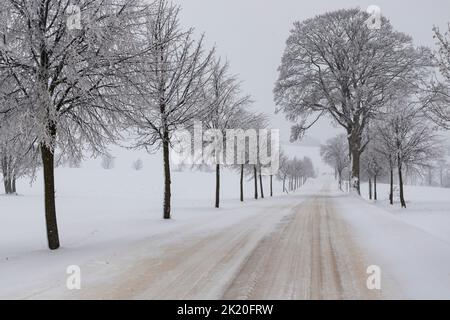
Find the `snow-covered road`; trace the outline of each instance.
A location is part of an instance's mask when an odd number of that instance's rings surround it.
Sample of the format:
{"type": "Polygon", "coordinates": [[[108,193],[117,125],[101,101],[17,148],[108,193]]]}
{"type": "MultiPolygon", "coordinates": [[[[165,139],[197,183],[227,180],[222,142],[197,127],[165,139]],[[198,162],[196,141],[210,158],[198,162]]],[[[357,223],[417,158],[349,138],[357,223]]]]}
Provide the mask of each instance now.
{"type": "Polygon", "coordinates": [[[186,221],[160,221],[166,226],[152,235],[142,237],[138,235],[131,241],[104,247],[95,247],[86,254],[79,250],[68,248],[55,255],[42,253],[33,258],[14,259],[0,263],[0,274],[5,285],[0,287],[0,298],[59,299],[305,299],[371,299],[412,298],[450,298],[450,243],[426,231],[405,222],[388,212],[355,196],[337,191],[335,182],[326,176],[309,182],[299,193],[255,201],[248,201],[244,205],[208,212],[186,221]],[[78,264],[82,272],[82,289],[78,290],[67,290],[65,267],[69,264],[78,264]],[[374,265],[381,268],[381,290],[368,290],[367,285],[367,268],[374,265]],[[36,267],[32,278],[27,278],[23,271],[29,265],[36,267]]]}
{"type": "Polygon", "coordinates": [[[309,197],[307,201],[292,209],[292,213],[288,216],[278,225],[276,230],[262,241],[252,253],[223,296],[228,299],[372,299],[382,297],[382,291],[370,291],[366,286],[367,277],[366,268],[369,266],[348,225],[335,210],[333,200],[334,196],[330,194],[329,189],[324,189],[323,193],[309,197]]]}
{"type": "MultiPolygon", "coordinates": [[[[353,232],[334,208],[334,198],[346,196],[341,193],[332,192],[331,181],[325,180],[309,194],[302,194],[274,202],[255,215],[214,231],[183,230],[177,241],[158,243],[158,238],[152,243],[142,243],[128,254],[129,263],[115,261],[122,269],[101,281],[95,281],[81,291],[66,293],[63,298],[112,299],[332,299],[371,299],[385,297],[382,291],[371,291],[366,287],[368,262],[365,255],[353,237],[353,232]],[[145,252],[159,252],[147,256],[145,252]]],[[[109,274],[112,266],[105,266],[103,273],[109,274]]],[[[51,290],[41,297],[52,296],[51,290]]]]}

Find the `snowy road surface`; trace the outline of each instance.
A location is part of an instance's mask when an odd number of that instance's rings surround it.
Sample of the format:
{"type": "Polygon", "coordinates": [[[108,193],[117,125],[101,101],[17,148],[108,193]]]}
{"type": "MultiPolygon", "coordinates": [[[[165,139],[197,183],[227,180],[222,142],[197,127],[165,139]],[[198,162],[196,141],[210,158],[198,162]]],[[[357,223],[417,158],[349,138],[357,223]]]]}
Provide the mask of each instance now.
{"type": "Polygon", "coordinates": [[[325,192],[321,195],[313,196],[304,203],[293,208],[292,213],[281,222],[273,233],[260,242],[243,266],[224,294],[224,298],[231,299],[268,299],[272,298],[281,299],[372,299],[381,297],[381,292],[367,290],[366,282],[367,278],[366,269],[368,265],[347,224],[339,216],[334,208],[333,197],[325,192]]]}
{"type": "Polygon", "coordinates": [[[206,215],[180,222],[162,222],[167,227],[152,235],[116,245],[105,250],[97,249],[88,255],[76,254],[77,250],[68,248],[55,255],[37,256],[35,266],[41,266],[43,261],[50,261],[46,266],[48,272],[38,268],[32,280],[15,281],[27,259],[0,263],[0,274],[12,276],[4,279],[9,286],[0,287],[0,298],[61,299],[328,299],[446,298],[450,298],[450,243],[407,223],[384,210],[357,197],[337,191],[333,180],[323,178],[310,181],[298,194],[248,202],[242,207],[212,211],[210,217],[206,215]],[[64,268],[68,264],[79,264],[82,272],[82,290],[67,290],[66,285],[67,275],[64,268]],[[380,290],[368,290],[366,268],[372,265],[380,266],[382,273],[380,290]]]}
{"type": "Polygon", "coordinates": [[[366,288],[367,266],[359,249],[354,242],[347,226],[334,212],[332,198],[329,192],[325,191],[305,198],[299,197],[296,205],[288,206],[288,215],[276,214],[286,210],[282,202],[275,206],[268,208],[256,218],[247,219],[211,235],[199,236],[166,247],[161,257],[140,260],[117,279],[115,285],[100,285],[82,297],[89,298],[97,298],[188,299],[216,298],[235,299],[309,299],[376,298],[381,296],[366,288]]]}

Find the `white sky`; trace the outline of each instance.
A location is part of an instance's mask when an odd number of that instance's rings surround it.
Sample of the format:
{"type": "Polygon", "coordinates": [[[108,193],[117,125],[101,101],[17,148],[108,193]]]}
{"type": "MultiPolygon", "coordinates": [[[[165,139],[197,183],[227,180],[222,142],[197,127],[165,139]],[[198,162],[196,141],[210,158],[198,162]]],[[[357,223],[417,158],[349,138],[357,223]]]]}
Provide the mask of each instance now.
{"type": "MultiPolygon", "coordinates": [[[[173,0],[182,6],[181,21],[184,26],[193,26],[198,34],[204,32],[209,46],[216,44],[218,55],[228,59],[233,73],[239,74],[240,78],[244,83],[244,90],[253,96],[256,101],[255,107],[271,116],[273,127],[279,128],[283,139],[289,139],[290,124],[285,121],[282,115],[275,116],[272,90],[277,77],[277,71],[289,32],[294,21],[306,19],[325,12],[343,8],[359,7],[365,10],[370,5],[376,5],[380,7],[383,15],[390,19],[396,30],[404,32],[412,36],[417,45],[435,46],[432,37],[432,25],[438,25],[443,29],[450,20],[450,0],[372,0],[368,1],[360,0],[224,0],[173,0]]],[[[330,121],[326,120],[318,124],[310,130],[309,135],[322,141],[343,129],[331,127],[330,121]]]]}

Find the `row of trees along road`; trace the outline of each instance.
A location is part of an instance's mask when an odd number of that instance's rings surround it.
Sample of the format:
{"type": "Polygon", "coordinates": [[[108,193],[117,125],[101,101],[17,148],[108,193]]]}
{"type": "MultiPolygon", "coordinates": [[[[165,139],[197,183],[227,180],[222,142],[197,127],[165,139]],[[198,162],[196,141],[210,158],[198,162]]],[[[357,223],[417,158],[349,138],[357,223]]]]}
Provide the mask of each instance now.
{"type": "Polygon", "coordinates": [[[277,175],[278,179],[282,181],[283,188],[283,192],[289,193],[296,190],[305,183],[308,178],[312,178],[316,175],[312,161],[309,157],[305,157],[302,159],[298,159],[295,157],[291,159],[287,157],[284,153],[281,153],[280,158],[280,167],[277,175]]]}
{"type": "Polygon", "coordinates": [[[431,185],[433,167],[439,167],[440,185],[444,187],[448,166],[445,148],[442,144],[438,130],[448,130],[450,125],[450,24],[447,32],[441,32],[438,27],[432,28],[437,47],[434,51],[424,47],[414,47],[411,36],[395,31],[386,17],[381,17],[381,27],[377,29],[367,27],[368,14],[357,9],[330,12],[295,24],[287,41],[274,91],[278,111],[296,124],[292,128],[292,139],[298,139],[322,117],[329,116],[336,125],[343,127],[347,134],[340,135],[327,141],[321,148],[321,154],[324,161],[334,168],[340,185],[347,169],[354,190],[360,194],[360,171],[369,180],[369,198],[377,199],[377,178],[388,176],[390,187],[389,198],[392,205],[394,200],[394,170],[398,178],[400,203],[402,207],[406,207],[403,184],[406,172],[410,177],[423,176],[426,171],[431,185]]]}
{"type": "Polygon", "coordinates": [[[346,131],[351,163],[351,178],[352,186],[356,192],[360,193],[360,156],[368,145],[364,136],[372,120],[382,117],[393,98],[398,96],[400,92],[418,90],[432,65],[430,49],[422,47],[415,47],[411,37],[394,30],[390,22],[381,16],[381,29],[373,30],[367,27],[368,14],[358,9],[346,9],[328,13],[300,22],[295,22],[287,43],[279,70],[279,77],[275,85],[274,91],[277,110],[284,113],[288,119],[296,123],[292,128],[292,139],[298,139],[322,117],[328,116],[346,131]]]}
{"type": "MultiPolygon", "coordinates": [[[[398,186],[398,194],[401,206],[406,208],[406,203],[404,191],[404,184],[407,174],[410,179],[416,176],[423,177],[436,163],[440,163],[446,157],[442,142],[438,135],[437,128],[430,119],[426,118],[417,107],[402,100],[396,102],[382,120],[373,121],[366,134],[367,146],[361,156],[361,166],[362,178],[367,180],[369,185],[369,199],[378,200],[377,183],[380,179],[389,183],[389,199],[391,206],[394,202],[394,177],[397,176],[398,186]]],[[[335,169],[336,175],[340,187],[345,173],[349,168],[350,161],[344,134],[328,140],[321,148],[321,154],[324,161],[335,169]]]]}
{"type": "MultiPolygon", "coordinates": [[[[209,128],[224,130],[231,128],[260,129],[267,125],[264,115],[251,111],[251,98],[242,92],[240,80],[230,73],[228,63],[215,56],[215,50],[205,48],[203,37],[195,37],[193,29],[181,28],[179,18],[180,8],[164,0],[157,0],[151,3],[142,0],[80,0],[75,3],[80,10],[80,25],[68,23],[78,18],[70,0],[4,0],[1,4],[0,35],[0,159],[6,192],[15,192],[15,180],[24,175],[33,175],[38,167],[43,168],[46,228],[49,248],[53,250],[60,246],[56,213],[54,168],[63,160],[78,164],[88,151],[94,155],[107,155],[107,145],[126,141],[131,148],[143,148],[151,152],[162,148],[164,167],[164,187],[163,218],[171,218],[171,186],[170,151],[174,146],[173,136],[176,130],[192,128],[194,121],[201,121],[209,128]]],[[[220,165],[217,166],[216,208],[220,203],[220,165]]],[[[241,174],[241,200],[243,200],[243,174],[251,165],[245,164],[239,167],[241,174]]],[[[257,164],[253,169],[262,172],[257,164]]]]}

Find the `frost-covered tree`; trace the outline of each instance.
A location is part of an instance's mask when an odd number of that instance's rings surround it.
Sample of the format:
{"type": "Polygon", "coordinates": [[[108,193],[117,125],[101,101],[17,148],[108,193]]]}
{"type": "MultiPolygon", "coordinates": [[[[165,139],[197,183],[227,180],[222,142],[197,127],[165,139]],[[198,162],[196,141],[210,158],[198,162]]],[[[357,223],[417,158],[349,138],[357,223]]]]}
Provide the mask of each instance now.
{"type": "Polygon", "coordinates": [[[302,161],[302,166],[303,172],[302,170],[303,175],[302,176],[305,180],[306,181],[307,179],[316,177],[316,174],[314,166],[312,161],[311,158],[305,156],[302,161]]]}
{"type": "Polygon", "coordinates": [[[446,177],[450,171],[450,164],[443,156],[436,161],[436,167],[438,172],[439,182],[439,186],[442,187],[446,187],[446,177]]]}
{"type": "Polygon", "coordinates": [[[35,144],[29,144],[30,128],[17,117],[13,117],[13,108],[16,113],[15,95],[11,88],[8,77],[4,77],[0,85],[0,172],[3,177],[3,183],[6,194],[13,194],[17,193],[16,184],[17,179],[26,176],[34,176],[34,170],[38,164],[37,149],[35,144]]]}
{"type": "Polygon", "coordinates": [[[104,155],[103,154],[101,161],[101,167],[106,170],[110,170],[114,168],[115,164],[115,157],[108,153],[104,155]]]}
{"type": "Polygon", "coordinates": [[[134,160],[132,164],[132,168],[137,171],[139,171],[143,169],[143,163],[142,159],[138,158],[140,159],[134,160]]]}
{"type": "Polygon", "coordinates": [[[425,111],[436,124],[446,129],[450,129],[450,23],[447,29],[447,31],[443,32],[437,27],[433,27],[433,36],[436,41],[437,47],[433,55],[433,59],[438,68],[443,78],[443,81],[437,81],[436,83],[432,83],[431,88],[431,92],[428,97],[429,99],[428,103],[424,109],[425,111]]]}
{"type": "Polygon", "coordinates": [[[288,191],[286,187],[286,180],[289,174],[289,160],[282,150],[280,152],[279,169],[277,174],[277,178],[282,181],[282,191],[288,193],[288,191]]]}
{"type": "Polygon", "coordinates": [[[280,163],[278,175],[278,179],[283,180],[283,192],[289,193],[290,191],[294,191],[298,189],[307,179],[315,176],[315,172],[313,164],[309,157],[304,157],[303,159],[299,159],[295,157],[291,159],[282,153],[280,156],[280,163]],[[288,184],[286,188],[286,180],[288,184]]]}
{"type": "Polygon", "coordinates": [[[398,88],[413,85],[425,70],[423,66],[429,64],[429,54],[427,49],[414,47],[411,37],[393,30],[391,23],[385,18],[381,16],[381,27],[378,31],[367,27],[368,14],[357,9],[346,9],[323,14],[301,22],[295,22],[287,42],[274,91],[277,110],[285,113],[287,118],[297,124],[292,127],[292,139],[301,138],[306,130],[313,126],[322,116],[331,116],[334,121],[346,130],[351,160],[352,187],[359,192],[360,156],[366,146],[363,135],[369,120],[380,114],[391,97],[396,96],[398,88]]]}
{"type": "Polygon", "coordinates": [[[306,170],[305,163],[301,160],[294,157],[294,158],[291,163],[291,180],[292,188],[293,190],[297,190],[300,186],[303,181],[303,178],[306,170]]]}
{"type": "MultiPolygon", "coordinates": [[[[411,169],[428,167],[430,163],[437,156],[439,148],[435,131],[430,123],[424,118],[420,116],[419,109],[414,107],[406,98],[397,100],[387,116],[378,125],[377,135],[381,145],[379,149],[382,153],[387,154],[391,162],[391,169],[395,162],[398,172],[398,178],[401,206],[406,209],[406,203],[404,195],[404,176],[405,168],[411,169]]],[[[392,201],[392,168],[391,170],[391,203],[392,201]]]]}
{"type": "Polygon", "coordinates": [[[18,179],[25,176],[34,176],[34,171],[38,163],[36,147],[27,143],[26,136],[22,133],[12,131],[5,132],[5,126],[0,131],[0,170],[3,176],[3,183],[5,191],[5,194],[17,194],[16,182],[18,179]]]}
{"type": "Polygon", "coordinates": [[[0,71],[8,75],[16,101],[11,112],[18,117],[24,126],[32,128],[29,144],[38,144],[42,160],[45,191],[45,210],[48,244],[50,249],[56,249],[60,246],[56,216],[54,171],[56,150],[62,154],[69,153],[75,157],[82,157],[82,151],[88,147],[94,152],[102,150],[104,145],[113,140],[123,103],[120,90],[123,86],[121,79],[126,75],[129,65],[139,54],[138,40],[142,15],[147,13],[147,8],[138,0],[80,0],[75,2],[80,10],[80,15],[74,14],[69,6],[73,4],[70,0],[3,0],[1,9],[7,13],[0,22],[3,44],[0,50],[0,71]]]}
{"type": "Polygon", "coordinates": [[[384,172],[384,168],[386,164],[386,159],[383,154],[377,151],[376,139],[371,139],[368,144],[364,152],[361,157],[361,162],[364,164],[362,169],[364,173],[368,180],[369,186],[369,199],[372,200],[372,195],[374,200],[378,199],[377,187],[377,183],[378,179],[384,172]]]}
{"type": "Polygon", "coordinates": [[[268,118],[263,114],[255,114],[253,119],[251,123],[252,123],[252,130],[255,130],[256,136],[256,144],[250,147],[254,149],[253,152],[256,153],[256,161],[251,164],[251,169],[253,174],[254,186],[254,198],[258,199],[259,197],[264,198],[262,179],[261,166],[260,151],[261,145],[260,147],[261,137],[261,130],[268,128],[268,118]],[[258,176],[259,178],[260,193],[258,196],[258,176]]]}
{"type": "Polygon", "coordinates": [[[244,175],[253,176],[255,184],[254,195],[256,200],[258,197],[258,190],[255,172],[257,170],[252,158],[256,158],[257,163],[258,151],[257,147],[258,139],[258,130],[267,126],[268,119],[265,114],[248,110],[244,110],[240,116],[239,122],[240,122],[239,126],[242,131],[243,140],[239,142],[238,140],[235,146],[236,156],[240,152],[237,143],[243,144],[240,149],[243,153],[240,161],[236,161],[236,167],[239,171],[240,181],[240,200],[244,202],[244,175]]]}
{"type": "Polygon", "coordinates": [[[129,89],[133,98],[133,109],[131,113],[129,124],[134,129],[136,138],[133,147],[145,149],[151,151],[162,148],[164,169],[164,188],[163,215],[164,219],[171,219],[171,184],[170,151],[172,143],[172,136],[176,130],[186,128],[196,118],[202,119],[206,111],[203,90],[210,78],[210,62],[212,58],[213,50],[205,52],[203,45],[203,36],[199,40],[195,40],[193,29],[183,30],[180,25],[179,20],[180,8],[169,3],[165,0],[157,0],[155,4],[155,13],[146,19],[146,29],[145,40],[150,48],[141,59],[141,63],[133,65],[133,70],[128,71],[135,76],[129,89]]]}
{"type": "MultiPolygon", "coordinates": [[[[227,138],[227,131],[233,129],[238,132],[248,125],[244,122],[249,116],[247,108],[252,102],[249,96],[242,93],[241,85],[236,76],[230,74],[228,62],[223,63],[219,60],[212,62],[212,71],[210,79],[204,89],[205,100],[208,112],[202,121],[207,129],[211,129],[220,132],[221,141],[216,141],[222,146],[226,146],[227,138]]],[[[224,150],[218,150],[214,159],[216,173],[215,206],[218,209],[220,205],[220,169],[224,162],[224,150]]],[[[238,141],[235,143],[242,143],[242,141],[238,141]]]]}
{"type": "Polygon", "coordinates": [[[336,173],[340,189],[342,189],[342,177],[344,169],[349,166],[349,159],[348,144],[345,133],[332,138],[327,140],[325,144],[321,146],[320,151],[321,156],[324,162],[334,168],[336,173]]]}

